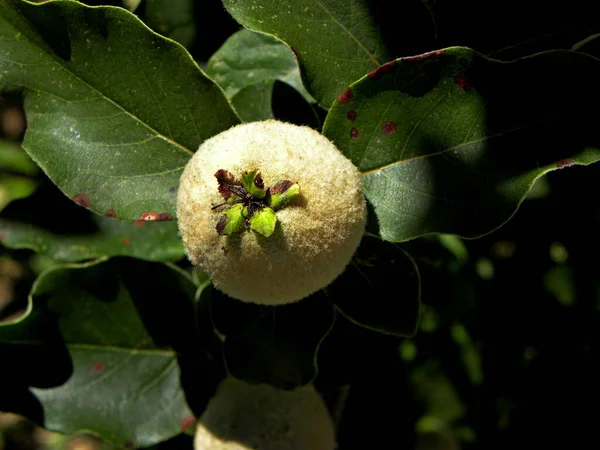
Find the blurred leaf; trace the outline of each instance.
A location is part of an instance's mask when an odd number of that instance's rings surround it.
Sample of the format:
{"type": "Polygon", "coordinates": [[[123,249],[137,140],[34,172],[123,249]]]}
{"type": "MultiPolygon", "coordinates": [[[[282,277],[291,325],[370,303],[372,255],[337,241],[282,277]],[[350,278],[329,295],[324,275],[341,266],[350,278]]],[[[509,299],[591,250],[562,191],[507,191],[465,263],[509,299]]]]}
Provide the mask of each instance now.
{"type": "MultiPolygon", "coordinates": [[[[192,415],[186,404],[180,384],[177,354],[152,332],[157,322],[163,320],[163,336],[170,333],[181,334],[193,328],[191,301],[195,288],[189,278],[170,266],[126,260],[106,262],[101,260],[89,263],[66,266],[49,270],[40,276],[34,285],[30,294],[35,310],[47,308],[56,318],[72,360],[73,372],[66,384],[55,388],[33,390],[44,406],[46,425],[49,429],[69,434],[81,430],[90,430],[108,441],[118,445],[146,446],[164,440],[181,432],[182,426],[192,415]],[[143,298],[131,288],[132,284],[128,278],[148,274],[146,290],[167,289],[172,290],[171,304],[187,303],[190,308],[177,308],[178,324],[174,324],[170,313],[166,319],[160,313],[164,299],[145,294],[143,298]],[[148,273],[149,266],[157,269],[148,273]]],[[[43,343],[22,343],[23,350],[43,343]]],[[[12,327],[24,326],[28,318],[12,327]]]]}
{"type": "Polygon", "coordinates": [[[21,176],[5,174],[0,173],[0,211],[12,201],[28,197],[30,195],[37,189],[37,182],[29,178],[21,176]]]}
{"type": "Polygon", "coordinates": [[[588,55],[567,51],[552,51],[506,63],[487,58],[467,48],[455,47],[392,61],[354,83],[329,111],[323,131],[362,171],[365,193],[374,208],[382,238],[393,241],[404,241],[430,233],[448,233],[473,238],[489,233],[510,219],[537,178],[549,171],[578,164],[586,165],[600,160],[599,139],[597,128],[598,116],[600,61],[588,55]]]}
{"type": "Polygon", "coordinates": [[[430,361],[425,364],[414,369],[411,373],[411,380],[416,396],[425,404],[427,416],[431,416],[447,424],[451,424],[462,417],[467,412],[452,383],[439,367],[436,362],[430,361]]]}
{"type": "Polygon", "coordinates": [[[545,290],[556,298],[562,305],[567,306],[573,305],[576,298],[576,288],[574,283],[572,270],[567,265],[557,265],[549,270],[544,276],[543,282],[545,290]]]}
{"type": "Polygon", "coordinates": [[[0,92],[21,92],[29,125],[22,145],[36,162],[63,191],[79,203],[101,214],[111,210],[121,219],[136,220],[145,212],[175,214],[175,197],[172,191],[177,187],[182,169],[202,141],[238,123],[238,119],[220,89],[203,74],[187,52],[179,45],[152,32],[133,15],[122,8],[108,7],[89,8],[77,2],[51,2],[35,5],[17,0],[0,1],[0,56],[3,61],[3,75],[0,81],[0,92]]]}
{"type": "Polygon", "coordinates": [[[31,159],[27,153],[18,145],[9,141],[4,140],[0,140],[0,171],[7,171],[30,176],[36,176],[39,172],[39,168],[31,159]]]}
{"type": "Polygon", "coordinates": [[[529,192],[527,193],[526,198],[527,200],[531,200],[545,198],[549,196],[551,188],[547,178],[545,177],[536,179],[529,192]]]}
{"type": "Polygon", "coordinates": [[[37,183],[34,179],[30,178],[35,176],[39,173],[39,169],[27,154],[21,147],[9,141],[4,140],[0,140],[0,211],[12,201],[25,198],[32,194],[37,187],[37,183]]]}
{"type": "Polygon", "coordinates": [[[420,277],[416,265],[410,256],[397,245],[376,238],[365,236],[362,241],[351,263],[341,275],[330,285],[325,290],[339,311],[354,323],[379,332],[407,337],[415,334],[419,318],[420,306],[420,277]],[[390,289],[390,279],[394,282],[394,289],[390,289]]]}
{"type": "Polygon", "coordinates": [[[178,42],[187,48],[191,47],[194,41],[196,33],[196,26],[194,20],[194,4],[193,0],[145,0],[145,10],[144,21],[147,25],[160,34],[178,42]]]}
{"type": "Polygon", "coordinates": [[[453,323],[451,327],[451,334],[453,339],[460,348],[460,354],[467,373],[473,385],[481,385],[483,382],[483,376],[480,353],[477,347],[473,341],[466,328],[463,324],[457,323],[453,323]]]}
{"type": "Polygon", "coordinates": [[[253,383],[267,383],[283,389],[291,389],[311,382],[317,374],[316,354],[320,344],[331,328],[334,318],[333,311],[330,304],[322,293],[315,294],[299,302],[280,306],[268,306],[246,303],[228,297],[213,288],[210,306],[211,317],[216,330],[223,340],[223,352],[227,367],[233,376],[253,383]]]}
{"type": "Polygon", "coordinates": [[[185,254],[182,243],[177,233],[177,224],[173,221],[162,222],[150,221],[139,221],[132,223],[122,221],[106,217],[95,217],[99,230],[96,234],[92,234],[65,236],[56,235],[28,224],[8,221],[0,218],[0,243],[9,248],[26,248],[61,262],[75,262],[109,256],[130,256],[142,259],[156,261],[175,261],[183,258],[185,254]]]}
{"type": "Polygon", "coordinates": [[[270,34],[281,40],[294,49],[304,73],[306,83],[310,92],[322,106],[329,107],[337,96],[351,83],[390,59],[378,34],[378,29],[365,0],[357,0],[349,4],[335,0],[323,0],[316,2],[305,0],[223,0],[225,7],[236,20],[249,29],[270,34]]]}

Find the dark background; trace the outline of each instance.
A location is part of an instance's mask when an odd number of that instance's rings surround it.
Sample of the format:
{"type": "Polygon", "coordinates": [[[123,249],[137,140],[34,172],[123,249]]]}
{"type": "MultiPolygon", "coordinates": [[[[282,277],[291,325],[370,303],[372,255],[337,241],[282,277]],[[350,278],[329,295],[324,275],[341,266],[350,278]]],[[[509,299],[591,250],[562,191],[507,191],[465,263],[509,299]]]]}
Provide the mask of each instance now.
{"type": "MultiPolygon", "coordinates": [[[[341,326],[339,341],[346,344],[331,363],[345,377],[347,399],[339,424],[339,449],[363,448],[444,449],[539,448],[550,443],[567,448],[597,447],[600,392],[600,316],[599,239],[600,213],[597,183],[600,165],[585,167],[569,167],[550,173],[537,186],[536,195],[526,200],[511,221],[492,234],[476,240],[463,240],[469,257],[461,262],[434,239],[418,239],[405,245],[420,265],[425,313],[418,335],[409,342],[341,326]]],[[[379,20],[381,31],[398,58],[452,45],[465,45],[504,61],[547,49],[566,48],[599,31],[600,23],[592,2],[490,1],[419,0],[381,1],[370,3],[379,20]]],[[[52,183],[40,175],[41,186],[31,198],[12,203],[0,216],[33,223],[58,233],[77,233],[94,229],[88,213],[66,198],[52,183]]],[[[238,27],[217,0],[195,1],[196,38],[190,52],[200,63],[205,62],[238,27]]],[[[23,137],[13,99],[5,99],[0,106],[2,136],[17,142],[23,137]]],[[[0,410],[15,410],[41,421],[40,409],[32,397],[0,395],[0,410]]],[[[24,275],[15,282],[15,306],[24,301],[29,285],[28,252],[0,250],[24,266],[24,275]]],[[[331,380],[322,379],[320,386],[333,408],[340,403],[340,392],[331,380]]],[[[190,445],[188,437],[179,437],[161,447],[183,448],[190,445]]],[[[594,55],[597,43],[583,48],[594,55]]],[[[136,12],[144,18],[144,5],[136,12]]],[[[11,370],[2,364],[0,372],[11,370]]]]}

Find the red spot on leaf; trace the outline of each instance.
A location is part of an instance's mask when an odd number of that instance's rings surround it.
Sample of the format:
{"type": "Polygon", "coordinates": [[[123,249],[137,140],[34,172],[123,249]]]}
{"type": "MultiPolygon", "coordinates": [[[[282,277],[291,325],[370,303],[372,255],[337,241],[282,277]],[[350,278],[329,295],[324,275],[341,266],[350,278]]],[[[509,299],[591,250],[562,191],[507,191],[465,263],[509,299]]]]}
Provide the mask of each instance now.
{"type": "Polygon", "coordinates": [[[133,223],[135,224],[137,228],[142,228],[145,224],[146,221],[144,220],[137,220],[133,223]]]}
{"type": "Polygon", "coordinates": [[[88,208],[89,208],[89,200],[87,195],[83,194],[78,194],[72,198],[76,203],[83,207],[88,208]]]}
{"type": "Polygon", "coordinates": [[[172,215],[168,213],[145,212],[139,216],[139,220],[135,222],[137,226],[137,222],[144,221],[157,221],[172,220],[172,215]]]}
{"type": "Polygon", "coordinates": [[[115,211],[111,209],[112,210],[109,210],[105,212],[105,216],[114,218],[115,216],[116,218],[116,214],[115,211]]]}
{"type": "Polygon", "coordinates": [[[130,245],[131,242],[130,239],[124,239],[122,242],[125,247],[126,245],[126,247],[130,245]]]}
{"type": "Polygon", "coordinates": [[[380,66],[368,74],[368,77],[373,80],[381,78],[384,75],[392,72],[397,63],[395,60],[394,60],[380,66]]]}
{"type": "Polygon", "coordinates": [[[92,366],[92,369],[93,373],[98,374],[102,373],[104,370],[104,365],[100,362],[94,362],[92,366]]]}
{"type": "Polygon", "coordinates": [[[0,234],[0,241],[2,241],[7,237],[7,233],[5,232],[4,232],[0,234]]]}
{"type": "Polygon", "coordinates": [[[472,87],[465,73],[462,73],[457,76],[456,81],[457,84],[460,89],[464,91],[469,91],[473,88],[472,87]]]}
{"type": "Polygon", "coordinates": [[[291,50],[294,55],[294,57],[297,59],[295,60],[299,60],[299,54],[297,50],[293,47],[290,47],[291,50]]]}
{"type": "Polygon", "coordinates": [[[562,168],[574,165],[576,164],[574,161],[570,160],[565,160],[557,162],[557,168],[562,168]]]}
{"type": "Polygon", "coordinates": [[[350,136],[352,140],[355,140],[359,138],[359,132],[357,128],[353,127],[350,131],[350,136]]]}
{"type": "Polygon", "coordinates": [[[159,213],[153,212],[144,212],[139,216],[139,220],[150,221],[158,220],[159,218],[159,213]]]}
{"type": "Polygon", "coordinates": [[[352,100],[353,96],[352,89],[348,88],[338,96],[337,100],[340,104],[344,104],[344,105],[348,103],[352,100]]]}
{"type": "Polygon", "coordinates": [[[184,430],[190,427],[196,420],[197,419],[193,416],[189,416],[184,419],[183,420],[181,424],[181,429],[184,430]]]}
{"type": "Polygon", "coordinates": [[[354,121],[356,119],[358,112],[354,110],[349,110],[347,114],[347,118],[352,121],[354,121]]]}
{"type": "Polygon", "coordinates": [[[414,62],[419,61],[430,58],[438,58],[444,55],[444,49],[439,49],[441,50],[437,50],[424,53],[423,54],[406,57],[403,57],[402,60],[404,62],[414,62]]]}
{"type": "Polygon", "coordinates": [[[397,129],[397,127],[395,123],[391,121],[387,121],[383,123],[381,128],[384,134],[389,135],[391,135],[395,133],[397,129]]]}

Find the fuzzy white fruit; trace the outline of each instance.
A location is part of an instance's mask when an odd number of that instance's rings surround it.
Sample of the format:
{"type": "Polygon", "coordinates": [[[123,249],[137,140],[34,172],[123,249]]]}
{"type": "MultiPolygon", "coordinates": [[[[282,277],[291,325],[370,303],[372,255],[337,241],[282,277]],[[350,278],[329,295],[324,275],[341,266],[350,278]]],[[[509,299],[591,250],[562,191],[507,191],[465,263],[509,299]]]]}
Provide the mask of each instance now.
{"type": "Polygon", "coordinates": [[[297,301],[330,284],[346,267],[360,243],[366,225],[366,207],[359,171],[329,140],[315,130],[273,120],[238,125],[204,142],[189,162],[181,177],[178,195],[177,213],[179,227],[189,260],[210,276],[215,287],[234,298],[254,303],[274,305],[297,301]],[[298,182],[301,193],[284,208],[276,212],[277,222],[275,230],[269,238],[249,229],[222,237],[215,228],[223,212],[211,208],[222,202],[215,173],[223,168],[238,178],[247,170],[260,169],[265,186],[271,186],[283,180],[298,182]]]}
{"type": "Polygon", "coordinates": [[[299,388],[293,391],[282,391],[265,384],[254,385],[232,378],[223,381],[201,417],[195,435],[194,450],[332,450],[335,445],[335,432],[333,422],[321,397],[312,387],[299,388]]]}

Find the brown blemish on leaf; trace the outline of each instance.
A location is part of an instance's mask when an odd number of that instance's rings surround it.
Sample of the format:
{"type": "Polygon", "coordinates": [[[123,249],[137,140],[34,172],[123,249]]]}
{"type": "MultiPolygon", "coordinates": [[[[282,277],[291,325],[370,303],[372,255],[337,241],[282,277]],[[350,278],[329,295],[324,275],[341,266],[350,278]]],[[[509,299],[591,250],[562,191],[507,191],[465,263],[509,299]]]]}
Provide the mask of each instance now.
{"type": "Polygon", "coordinates": [[[92,369],[93,373],[98,374],[102,373],[104,371],[104,367],[102,363],[100,362],[94,362],[92,366],[92,369]]]}
{"type": "Polygon", "coordinates": [[[284,180],[282,181],[277,183],[269,189],[270,194],[278,194],[283,193],[289,189],[291,185],[295,183],[289,180],[284,180]]]}
{"type": "Polygon", "coordinates": [[[130,245],[131,242],[130,239],[124,239],[122,242],[125,247],[126,245],[126,247],[130,245]]]}
{"type": "Polygon", "coordinates": [[[356,119],[358,112],[354,110],[351,110],[347,112],[347,117],[350,121],[354,121],[356,119]]]}
{"type": "Polygon", "coordinates": [[[357,140],[359,137],[359,132],[357,128],[353,127],[350,131],[350,136],[352,140],[357,140]]]}
{"type": "Polygon", "coordinates": [[[226,214],[222,215],[218,222],[216,226],[216,230],[220,236],[222,234],[226,224],[227,218],[226,214]]]}
{"type": "Polygon", "coordinates": [[[337,100],[339,103],[344,105],[348,103],[352,100],[353,96],[352,89],[348,88],[338,96],[337,100]]]}
{"type": "Polygon", "coordinates": [[[168,213],[160,213],[159,216],[160,217],[156,220],[163,221],[168,220],[172,220],[172,215],[168,213]]]}
{"type": "Polygon", "coordinates": [[[4,241],[2,240],[6,239],[7,235],[7,232],[2,232],[0,235],[0,241],[4,241]]]}
{"type": "Polygon", "coordinates": [[[576,164],[574,161],[570,160],[564,160],[563,161],[559,161],[556,165],[558,169],[574,165],[576,164]]]}
{"type": "Polygon", "coordinates": [[[444,49],[439,49],[441,50],[437,50],[424,53],[423,54],[406,57],[400,58],[404,62],[414,62],[423,60],[429,58],[433,57],[438,58],[444,55],[444,49]]]}
{"type": "Polygon", "coordinates": [[[381,128],[384,134],[389,135],[391,135],[395,133],[397,129],[397,127],[395,123],[391,121],[387,121],[383,123],[381,128]]]}
{"type": "Polygon", "coordinates": [[[465,91],[469,91],[473,88],[472,87],[465,73],[462,73],[458,75],[456,79],[456,83],[461,90],[465,91]]]}
{"type": "Polygon", "coordinates": [[[373,80],[380,79],[383,75],[391,73],[397,64],[396,60],[394,60],[380,66],[368,74],[368,77],[373,80]]]}
{"type": "Polygon", "coordinates": [[[116,216],[116,215],[115,211],[111,209],[111,210],[106,211],[105,214],[106,217],[110,217],[115,218],[116,216]]]}
{"type": "Polygon", "coordinates": [[[137,228],[142,228],[145,224],[146,221],[144,220],[137,220],[133,223],[135,224],[137,228]]]}
{"type": "Polygon", "coordinates": [[[153,212],[145,212],[140,215],[138,220],[151,221],[159,220],[159,213],[153,212]]]}
{"type": "Polygon", "coordinates": [[[133,442],[128,440],[128,441],[125,442],[124,445],[125,448],[132,448],[134,447],[134,443],[133,442]]]}
{"type": "Polygon", "coordinates": [[[193,416],[189,416],[184,419],[183,420],[181,424],[181,429],[184,430],[190,427],[196,420],[197,419],[193,416]]]}
{"type": "Polygon", "coordinates": [[[293,47],[290,47],[291,50],[294,55],[295,58],[298,62],[299,58],[299,54],[297,50],[293,47]]]}
{"type": "Polygon", "coordinates": [[[83,207],[88,208],[89,208],[89,200],[87,195],[83,194],[78,194],[72,198],[76,203],[83,207]]]}

